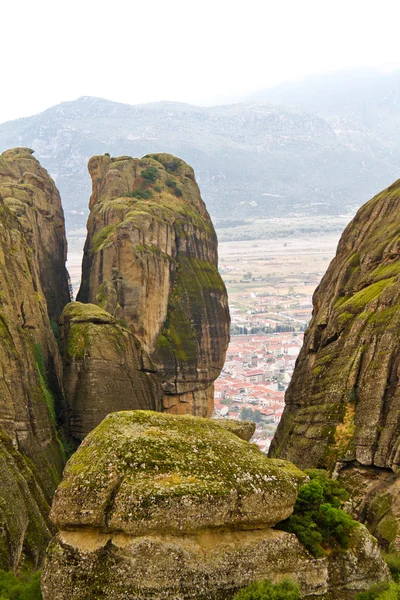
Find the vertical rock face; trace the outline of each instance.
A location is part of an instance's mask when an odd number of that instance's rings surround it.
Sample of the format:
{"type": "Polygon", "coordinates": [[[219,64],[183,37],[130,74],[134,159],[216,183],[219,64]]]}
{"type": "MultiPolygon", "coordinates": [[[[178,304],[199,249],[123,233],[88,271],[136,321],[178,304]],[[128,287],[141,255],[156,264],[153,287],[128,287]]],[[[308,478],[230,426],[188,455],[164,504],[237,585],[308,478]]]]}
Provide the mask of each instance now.
{"type": "Polygon", "coordinates": [[[64,306],[70,299],[68,280],[68,274],[65,266],[67,249],[64,218],[59,192],[47,172],[32,155],[33,151],[26,148],[17,148],[0,154],[0,193],[5,203],[17,217],[26,240],[34,252],[39,271],[40,282],[46,299],[48,311],[51,318],[58,319],[64,306]]]}
{"type": "Polygon", "coordinates": [[[64,263],[66,242],[59,196],[47,173],[26,149],[18,149],[0,154],[0,480],[0,568],[20,566],[24,562],[37,563],[48,539],[49,531],[46,520],[53,492],[58,483],[64,462],[63,453],[56,429],[56,416],[63,412],[62,367],[56,339],[52,329],[49,316],[57,316],[68,295],[68,285],[64,263]]]}
{"type": "Polygon", "coordinates": [[[185,162],[166,154],[158,154],[139,159],[123,157],[113,159],[108,156],[94,157],[88,162],[93,188],[84,257],[81,288],[77,300],[98,304],[115,317],[123,320],[149,352],[160,374],[164,392],[164,410],[174,413],[190,413],[204,416],[211,415],[213,404],[213,383],[223,366],[229,337],[229,316],[226,290],[217,269],[217,242],[215,232],[196,183],[192,169],[185,162]]]}
{"type": "Polygon", "coordinates": [[[60,344],[64,361],[64,386],[68,402],[69,422],[69,434],[79,442],[110,413],[119,410],[147,409],[157,411],[161,411],[162,390],[152,362],[132,332],[117,323],[115,318],[97,305],[72,302],[65,307],[60,322],[60,344]]]}
{"type": "MultiPolygon", "coordinates": [[[[362,472],[368,488],[375,469],[389,470],[397,475],[400,470],[400,355],[399,351],[400,329],[400,181],[397,181],[362,207],[342,235],[336,255],[314,295],[314,311],[286,398],[286,408],[271,447],[270,455],[290,459],[303,468],[314,466],[340,469],[344,465],[366,467],[355,477],[359,482],[362,472]]],[[[395,511],[399,522],[400,510],[398,506],[395,511]]],[[[361,512],[368,512],[367,506],[361,512]]]]}

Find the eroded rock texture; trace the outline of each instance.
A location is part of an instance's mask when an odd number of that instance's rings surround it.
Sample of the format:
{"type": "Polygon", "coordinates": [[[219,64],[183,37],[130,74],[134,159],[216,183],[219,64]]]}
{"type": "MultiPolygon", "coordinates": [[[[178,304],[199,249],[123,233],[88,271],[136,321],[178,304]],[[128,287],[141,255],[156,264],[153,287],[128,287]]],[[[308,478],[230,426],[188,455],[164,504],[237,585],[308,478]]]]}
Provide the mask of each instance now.
{"type": "Polygon", "coordinates": [[[93,188],[84,257],[81,288],[77,300],[98,304],[118,319],[122,319],[146,347],[160,374],[164,392],[163,406],[166,411],[174,413],[189,413],[204,416],[211,416],[213,405],[213,382],[218,376],[223,365],[229,336],[229,316],[226,290],[217,269],[217,242],[214,230],[194,177],[193,170],[183,161],[166,154],[160,154],[138,159],[123,157],[96,156],[90,160],[89,165],[93,188]]]}
{"type": "Polygon", "coordinates": [[[64,386],[69,409],[69,434],[80,441],[110,413],[121,410],[147,409],[157,411],[161,411],[162,390],[153,364],[138,340],[130,330],[118,324],[115,318],[97,305],[72,302],[65,307],[60,322],[60,342],[64,363],[64,386]]]}
{"type": "Polygon", "coordinates": [[[25,238],[33,253],[37,264],[41,285],[46,299],[48,312],[51,318],[58,319],[64,306],[70,299],[68,280],[68,274],[65,266],[67,249],[64,218],[59,192],[47,172],[32,155],[33,151],[26,148],[17,148],[7,151],[0,155],[0,193],[3,198],[4,202],[17,217],[25,238]]]}
{"type": "Polygon", "coordinates": [[[351,495],[351,500],[349,504],[349,510],[355,518],[365,523],[373,535],[377,538],[380,545],[385,551],[400,553],[400,478],[389,469],[381,469],[374,467],[367,467],[351,464],[341,469],[339,477],[351,495]]]}
{"type": "MultiPolygon", "coordinates": [[[[286,407],[271,448],[270,456],[278,456],[291,460],[301,467],[325,467],[339,471],[346,465],[346,479],[351,480],[349,468],[366,467],[353,476],[358,482],[363,474],[365,491],[370,488],[371,480],[375,480],[374,490],[359,511],[376,534],[380,517],[373,515],[374,494],[380,494],[379,480],[383,486],[380,492],[385,493],[388,478],[393,480],[400,469],[400,391],[399,380],[400,358],[399,348],[400,332],[400,181],[397,181],[362,207],[342,235],[337,252],[314,296],[314,311],[286,398],[286,407]]],[[[398,528],[400,513],[399,508],[394,507],[396,517],[392,523],[392,531],[398,528]]]]}
{"type": "Polygon", "coordinates": [[[356,591],[365,589],[378,580],[388,578],[388,572],[374,540],[362,525],[356,529],[349,552],[317,560],[310,555],[294,535],[269,528],[292,513],[298,487],[305,478],[305,474],[286,461],[268,459],[254,446],[237,437],[244,432],[231,433],[210,419],[137,411],[110,414],[85,440],[67,465],[62,483],[57,490],[52,509],[52,520],[60,531],[49,546],[42,582],[44,600],[83,600],[89,598],[127,600],[132,598],[160,600],[230,600],[236,591],[252,581],[266,577],[276,580],[289,576],[300,583],[304,597],[321,597],[337,600],[354,599],[356,591]]]}
{"type": "Polygon", "coordinates": [[[63,451],[56,430],[56,417],[63,414],[62,370],[59,352],[50,317],[58,315],[64,301],[69,299],[67,278],[64,263],[66,245],[62,211],[58,194],[51,179],[27,149],[18,149],[0,154],[0,481],[0,568],[18,567],[24,564],[38,565],[50,535],[47,519],[51,498],[60,478],[64,462],[63,451]]]}

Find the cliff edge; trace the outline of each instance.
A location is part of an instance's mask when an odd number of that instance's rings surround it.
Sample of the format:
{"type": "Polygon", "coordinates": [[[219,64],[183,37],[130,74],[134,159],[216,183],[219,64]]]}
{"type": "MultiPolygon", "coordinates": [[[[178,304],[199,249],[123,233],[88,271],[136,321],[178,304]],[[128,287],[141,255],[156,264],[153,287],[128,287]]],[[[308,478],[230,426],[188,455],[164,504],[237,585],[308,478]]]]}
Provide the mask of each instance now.
{"type": "Polygon", "coordinates": [[[66,242],[62,209],[58,193],[51,178],[33,157],[31,149],[20,148],[0,154],[0,421],[0,518],[1,524],[0,547],[0,568],[17,568],[23,566],[38,566],[51,534],[48,519],[49,506],[55,489],[59,483],[64,463],[64,452],[56,426],[61,424],[65,408],[62,381],[62,364],[55,335],[57,328],[55,320],[60,313],[64,302],[69,301],[68,282],[65,266],[66,242]]]}
{"type": "Polygon", "coordinates": [[[286,407],[270,450],[270,456],[287,458],[302,468],[323,467],[340,472],[358,497],[355,510],[359,518],[366,520],[379,538],[379,526],[386,545],[399,548],[398,534],[400,518],[400,510],[393,498],[398,497],[397,477],[400,470],[400,387],[399,383],[400,365],[399,341],[400,337],[400,179],[364,205],[342,234],[336,254],[314,295],[314,310],[286,397],[286,407]],[[387,499],[381,507],[373,506],[383,488],[387,499]]]}

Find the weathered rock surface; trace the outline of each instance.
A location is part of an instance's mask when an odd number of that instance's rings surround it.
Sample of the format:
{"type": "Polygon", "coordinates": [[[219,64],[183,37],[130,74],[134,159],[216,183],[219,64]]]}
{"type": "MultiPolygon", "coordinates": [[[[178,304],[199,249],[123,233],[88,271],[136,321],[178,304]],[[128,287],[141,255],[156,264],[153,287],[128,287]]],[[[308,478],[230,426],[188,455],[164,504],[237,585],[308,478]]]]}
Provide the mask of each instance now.
{"type": "Polygon", "coordinates": [[[164,393],[163,405],[165,410],[172,413],[210,416],[213,408],[213,382],[218,376],[223,366],[229,337],[229,316],[226,290],[217,268],[217,238],[195,180],[193,171],[185,162],[166,154],[158,154],[139,159],[124,157],[95,156],[89,162],[93,190],[90,202],[90,212],[84,256],[81,287],[77,300],[98,304],[117,318],[122,318],[148,350],[161,376],[164,393]]]}
{"type": "Polygon", "coordinates": [[[17,149],[0,154],[0,482],[0,568],[17,567],[27,563],[36,565],[43,553],[50,534],[47,517],[53,493],[59,482],[64,462],[63,452],[56,429],[56,419],[63,411],[62,373],[61,360],[49,316],[56,316],[68,292],[68,282],[63,261],[65,257],[65,235],[59,197],[53,182],[27,149],[17,149]]]}
{"type": "Polygon", "coordinates": [[[296,498],[296,482],[306,477],[290,463],[279,461],[278,467],[255,447],[215,424],[213,420],[184,416],[175,416],[146,411],[129,411],[111,414],[92,432],[87,436],[77,452],[70,459],[64,472],[63,481],[55,495],[51,515],[53,523],[60,529],[86,526],[135,535],[158,533],[187,533],[211,527],[225,527],[270,526],[290,515],[296,498]]]}
{"type": "Polygon", "coordinates": [[[286,408],[273,443],[271,454],[292,460],[301,467],[332,467],[336,461],[357,461],[362,465],[371,465],[398,471],[400,467],[400,388],[399,384],[400,294],[400,180],[362,207],[342,235],[337,252],[314,295],[314,311],[286,398],[286,408]]]}
{"type": "Polygon", "coordinates": [[[48,311],[51,318],[58,319],[64,306],[70,299],[68,280],[68,274],[65,266],[67,250],[64,216],[59,193],[53,181],[46,171],[32,155],[33,151],[26,148],[17,148],[3,152],[0,156],[0,193],[4,202],[17,217],[26,240],[34,252],[39,272],[40,282],[46,299],[48,311]]]}
{"type": "Polygon", "coordinates": [[[64,387],[67,401],[70,422],[69,431],[74,438],[81,441],[92,430],[111,412],[125,410],[147,409],[157,411],[161,410],[162,392],[159,379],[155,373],[155,368],[147,354],[131,331],[117,323],[115,318],[97,305],[74,302],[66,305],[60,320],[60,342],[64,363],[64,387]]]}
{"type": "Polygon", "coordinates": [[[292,534],[268,528],[292,512],[299,485],[306,476],[287,461],[267,459],[257,448],[208,419],[137,411],[110,414],[86,439],[68,463],[52,506],[52,520],[60,531],[49,546],[42,581],[44,600],[84,600],[98,598],[118,600],[139,599],[168,600],[229,600],[239,588],[255,580],[267,577],[278,580],[288,575],[299,582],[305,597],[322,597],[334,600],[353,599],[356,592],[389,575],[381,558],[375,541],[362,525],[356,529],[351,545],[353,549],[342,556],[314,559],[292,534]]]}
{"type": "Polygon", "coordinates": [[[256,429],[256,423],[252,421],[239,421],[231,419],[217,418],[212,420],[223,428],[238,436],[240,438],[246,441],[250,441],[256,429]]]}
{"type": "Polygon", "coordinates": [[[362,207],[342,235],[336,254],[314,295],[314,311],[286,398],[286,408],[271,447],[270,456],[286,458],[301,467],[324,467],[338,471],[346,465],[345,479],[354,490],[358,487],[355,501],[359,515],[386,546],[399,547],[400,542],[392,539],[398,529],[399,507],[393,505],[394,519],[385,518],[379,506],[379,494],[398,495],[397,477],[400,471],[400,389],[399,380],[400,358],[400,181],[397,181],[362,207]],[[392,534],[386,531],[390,520],[392,534]]]}
{"type": "Polygon", "coordinates": [[[339,477],[351,495],[351,500],[348,508],[355,518],[365,523],[373,535],[377,538],[380,545],[387,551],[400,553],[400,479],[391,470],[360,466],[350,465],[341,469],[339,477]]]}

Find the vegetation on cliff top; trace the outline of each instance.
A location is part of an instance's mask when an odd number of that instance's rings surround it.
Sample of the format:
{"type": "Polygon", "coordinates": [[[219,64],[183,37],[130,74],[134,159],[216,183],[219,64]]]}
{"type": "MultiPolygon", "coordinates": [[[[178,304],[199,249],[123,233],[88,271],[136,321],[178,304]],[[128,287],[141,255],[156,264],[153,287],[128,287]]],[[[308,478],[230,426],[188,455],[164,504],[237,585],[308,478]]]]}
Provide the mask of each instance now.
{"type": "Polygon", "coordinates": [[[358,524],[354,519],[340,508],[342,502],[348,499],[349,495],[339,482],[329,478],[327,472],[316,469],[305,471],[310,478],[309,482],[300,487],[293,514],[286,520],[276,525],[276,528],[290,533],[294,533],[309,551],[317,558],[325,556],[329,551],[347,550],[349,546],[350,534],[358,524]]]}

